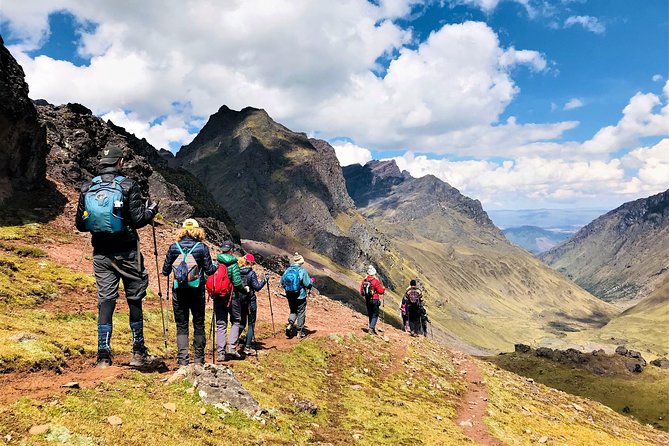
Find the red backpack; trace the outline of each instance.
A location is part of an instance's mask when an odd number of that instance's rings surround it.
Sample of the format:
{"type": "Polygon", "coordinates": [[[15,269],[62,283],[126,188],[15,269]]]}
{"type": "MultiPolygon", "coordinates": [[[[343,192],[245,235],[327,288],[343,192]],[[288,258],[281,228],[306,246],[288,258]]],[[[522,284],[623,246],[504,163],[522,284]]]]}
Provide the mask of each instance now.
{"type": "Polygon", "coordinates": [[[233,285],[228,276],[227,268],[225,264],[219,263],[217,271],[212,275],[207,278],[205,287],[211,298],[218,299],[227,298],[231,298],[232,296],[233,285]]]}

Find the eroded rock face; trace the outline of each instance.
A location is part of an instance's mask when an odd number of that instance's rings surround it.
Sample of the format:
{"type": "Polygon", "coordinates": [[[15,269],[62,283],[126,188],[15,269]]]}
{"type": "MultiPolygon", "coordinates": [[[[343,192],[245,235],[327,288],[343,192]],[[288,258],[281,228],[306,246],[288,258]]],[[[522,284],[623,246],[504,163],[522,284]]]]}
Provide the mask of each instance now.
{"type": "Polygon", "coordinates": [[[145,194],[160,203],[160,212],[168,220],[179,223],[188,217],[196,217],[205,229],[210,241],[218,243],[236,233],[233,224],[223,209],[219,207],[195,177],[185,171],[170,168],[168,159],[157,151],[144,139],[139,139],[122,128],[94,116],[90,110],[79,104],[69,104],[58,106],[40,102],[37,108],[40,120],[47,130],[47,139],[50,150],[47,158],[48,172],[50,177],[76,189],[85,181],[95,176],[98,172],[102,149],[111,144],[122,147],[125,152],[123,173],[137,181],[145,194]]]}
{"type": "Polygon", "coordinates": [[[12,195],[15,190],[28,190],[42,187],[46,185],[46,156],[48,149],[44,130],[39,123],[36,110],[28,95],[29,91],[22,68],[10,53],[0,37],[0,203],[4,202],[12,195]]]}

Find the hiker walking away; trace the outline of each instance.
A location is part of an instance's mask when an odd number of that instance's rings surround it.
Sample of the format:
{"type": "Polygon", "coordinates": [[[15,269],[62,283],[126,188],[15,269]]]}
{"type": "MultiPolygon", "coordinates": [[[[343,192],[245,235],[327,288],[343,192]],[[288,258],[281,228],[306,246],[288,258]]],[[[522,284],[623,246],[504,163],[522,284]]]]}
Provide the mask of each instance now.
{"type": "Polygon", "coordinates": [[[255,258],[251,253],[247,253],[241,260],[241,264],[240,273],[243,285],[241,304],[241,310],[240,333],[244,330],[245,326],[248,326],[246,335],[245,344],[243,351],[244,354],[253,354],[252,344],[254,339],[254,332],[257,314],[257,306],[256,291],[260,291],[265,285],[268,279],[266,274],[260,282],[256,273],[253,269],[255,262],[255,258]]]}
{"type": "Polygon", "coordinates": [[[423,295],[421,290],[417,287],[417,283],[415,279],[410,280],[410,286],[407,288],[403,298],[406,302],[406,306],[407,318],[411,335],[415,336],[426,333],[423,326],[423,295]]]}
{"type": "Polygon", "coordinates": [[[400,304],[400,314],[402,321],[402,325],[404,329],[405,332],[409,333],[410,331],[408,320],[407,311],[407,304],[406,299],[403,295],[403,297],[400,304]]]}
{"type": "Polygon", "coordinates": [[[144,266],[143,257],[139,250],[139,237],[136,230],[149,224],[158,212],[158,205],[154,202],[146,206],[137,182],[121,174],[124,161],[122,148],[115,146],[108,146],[103,151],[103,157],[99,162],[100,166],[99,175],[81,186],[74,226],[81,232],[92,232],[91,242],[93,249],[93,266],[96,283],[98,300],[98,343],[97,366],[102,368],[111,365],[112,361],[111,349],[112,319],[119,293],[119,281],[123,281],[125,295],[129,308],[129,323],[132,335],[132,357],[129,365],[136,367],[147,365],[150,359],[144,342],[142,300],[146,295],[148,284],[148,274],[144,266]]]}
{"type": "Polygon", "coordinates": [[[385,289],[376,276],[377,272],[373,265],[369,265],[367,272],[367,275],[363,280],[360,287],[360,293],[365,299],[368,317],[369,321],[368,332],[375,335],[378,334],[375,329],[378,320],[380,307],[381,303],[380,296],[385,293],[385,289]]]}
{"type": "Polygon", "coordinates": [[[174,273],[172,302],[176,327],[177,351],[178,366],[187,366],[190,362],[188,343],[189,337],[189,318],[192,313],[194,360],[194,364],[204,364],[206,340],[205,327],[205,282],[204,275],[213,275],[216,271],[216,267],[212,261],[208,247],[204,244],[205,234],[203,230],[195,219],[186,219],[183,223],[177,234],[178,241],[170,245],[166,254],[162,271],[164,277],[174,273]]]}
{"type": "Polygon", "coordinates": [[[302,339],[306,336],[304,329],[306,316],[307,296],[312,287],[312,281],[308,273],[303,267],[304,259],[297,251],[292,258],[292,262],[289,267],[283,274],[281,280],[281,285],[285,291],[289,306],[290,312],[287,325],[285,329],[285,333],[288,338],[292,338],[297,334],[298,338],[302,339]]]}
{"type": "Polygon", "coordinates": [[[224,241],[221,247],[221,252],[217,256],[217,261],[226,266],[228,277],[232,284],[233,288],[229,299],[214,299],[214,309],[216,324],[216,333],[217,357],[221,360],[227,357],[234,359],[240,359],[241,355],[237,352],[236,347],[240,332],[241,312],[241,294],[243,287],[237,258],[231,253],[233,246],[232,241],[224,241]],[[227,339],[227,349],[226,346],[226,339],[228,320],[229,316],[231,326],[227,339]]]}

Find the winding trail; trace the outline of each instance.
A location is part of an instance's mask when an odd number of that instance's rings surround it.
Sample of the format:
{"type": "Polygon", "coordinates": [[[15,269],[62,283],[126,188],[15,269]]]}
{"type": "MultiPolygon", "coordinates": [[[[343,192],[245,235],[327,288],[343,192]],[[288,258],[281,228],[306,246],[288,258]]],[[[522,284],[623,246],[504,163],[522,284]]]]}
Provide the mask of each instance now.
{"type": "Polygon", "coordinates": [[[506,446],[506,443],[492,436],[488,430],[484,421],[487,411],[487,404],[488,396],[486,388],[482,380],[482,373],[470,357],[460,352],[454,352],[454,363],[460,367],[460,371],[467,383],[467,389],[458,406],[457,415],[455,422],[464,432],[467,436],[481,445],[492,446],[506,446]]]}

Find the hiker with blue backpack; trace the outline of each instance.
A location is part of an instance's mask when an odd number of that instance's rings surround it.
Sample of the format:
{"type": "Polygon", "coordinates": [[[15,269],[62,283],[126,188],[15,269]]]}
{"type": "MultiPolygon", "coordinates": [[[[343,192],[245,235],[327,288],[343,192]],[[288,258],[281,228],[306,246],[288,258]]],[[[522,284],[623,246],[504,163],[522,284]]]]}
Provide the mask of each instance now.
{"type": "Polygon", "coordinates": [[[303,339],[306,335],[304,328],[306,317],[307,296],[312,287],[312,281],[309,275],[302,265],[304,264],[304,259],[300,254],[296,252],[289,267],[283,274],[281,280],[281,285],[285,291],[290,310],[288,321],[285,331],[286,337],[291,338],[297,335],[299,339],[303,339]]]}
{"type": "Polygon", "coordinates": [[[219,361],[226,359],[240,359],[241,355],[237,352],[236,345],[238,341],[241,330],[242,305],[241,296],[243,289],[243,285],[237,258],[232,254],[233,244],[231,241],[224,241],[220,248],[222,252],[217,255],[217,262],[226,266],[228,278],[232,284],[233,289],[229,295],[229,299],[214,299],[214,308],[216,332],[217,357],[219,361]],[[230,319],[231,328],[227,338],[227,349],[226,346],[226,336],[227,332],[228,318],[230,319]]]}
{"type": "Polygon", "coordinates": [[[178,366],[186,366],[190,363],[189,348],[189,318],[192,314],[193,334],[194,363],[202,365],[205,359],[206,334],[205,329],[205,275],[214,275],[217,266],[213,264],[208,247],[204,244],[205,234],[203,230],[195,219],[186,219],[179,230],[177,236],[178,241],[170,245],[166,254],[161,274],[168,277],[173,272],[173,309],[176,326],[177,354],[178,366]]]}
{"type": "Polygon", "coordinates": [[[139,247],[138,229],[150,224],[159,210],[155,201],[147,206],[137,182],[121,174],[124,161],[123,149],[117,146],[107,146],[102,151],[99,175],[81,186],[74,226],[81,232],[90,232],[93,251],[93,266],[98,296],[98,326],[97,367],[104,368],[112,365],[111,342],[113,325],[112,319],[119,293],[119,282],[122,280],[129,309],[129,323],[132,336],[132,351],[131,366],[138,367],[150,364],[151,360],[144,341],[142,299],[146,296],[148,276],[139,247]]]}

